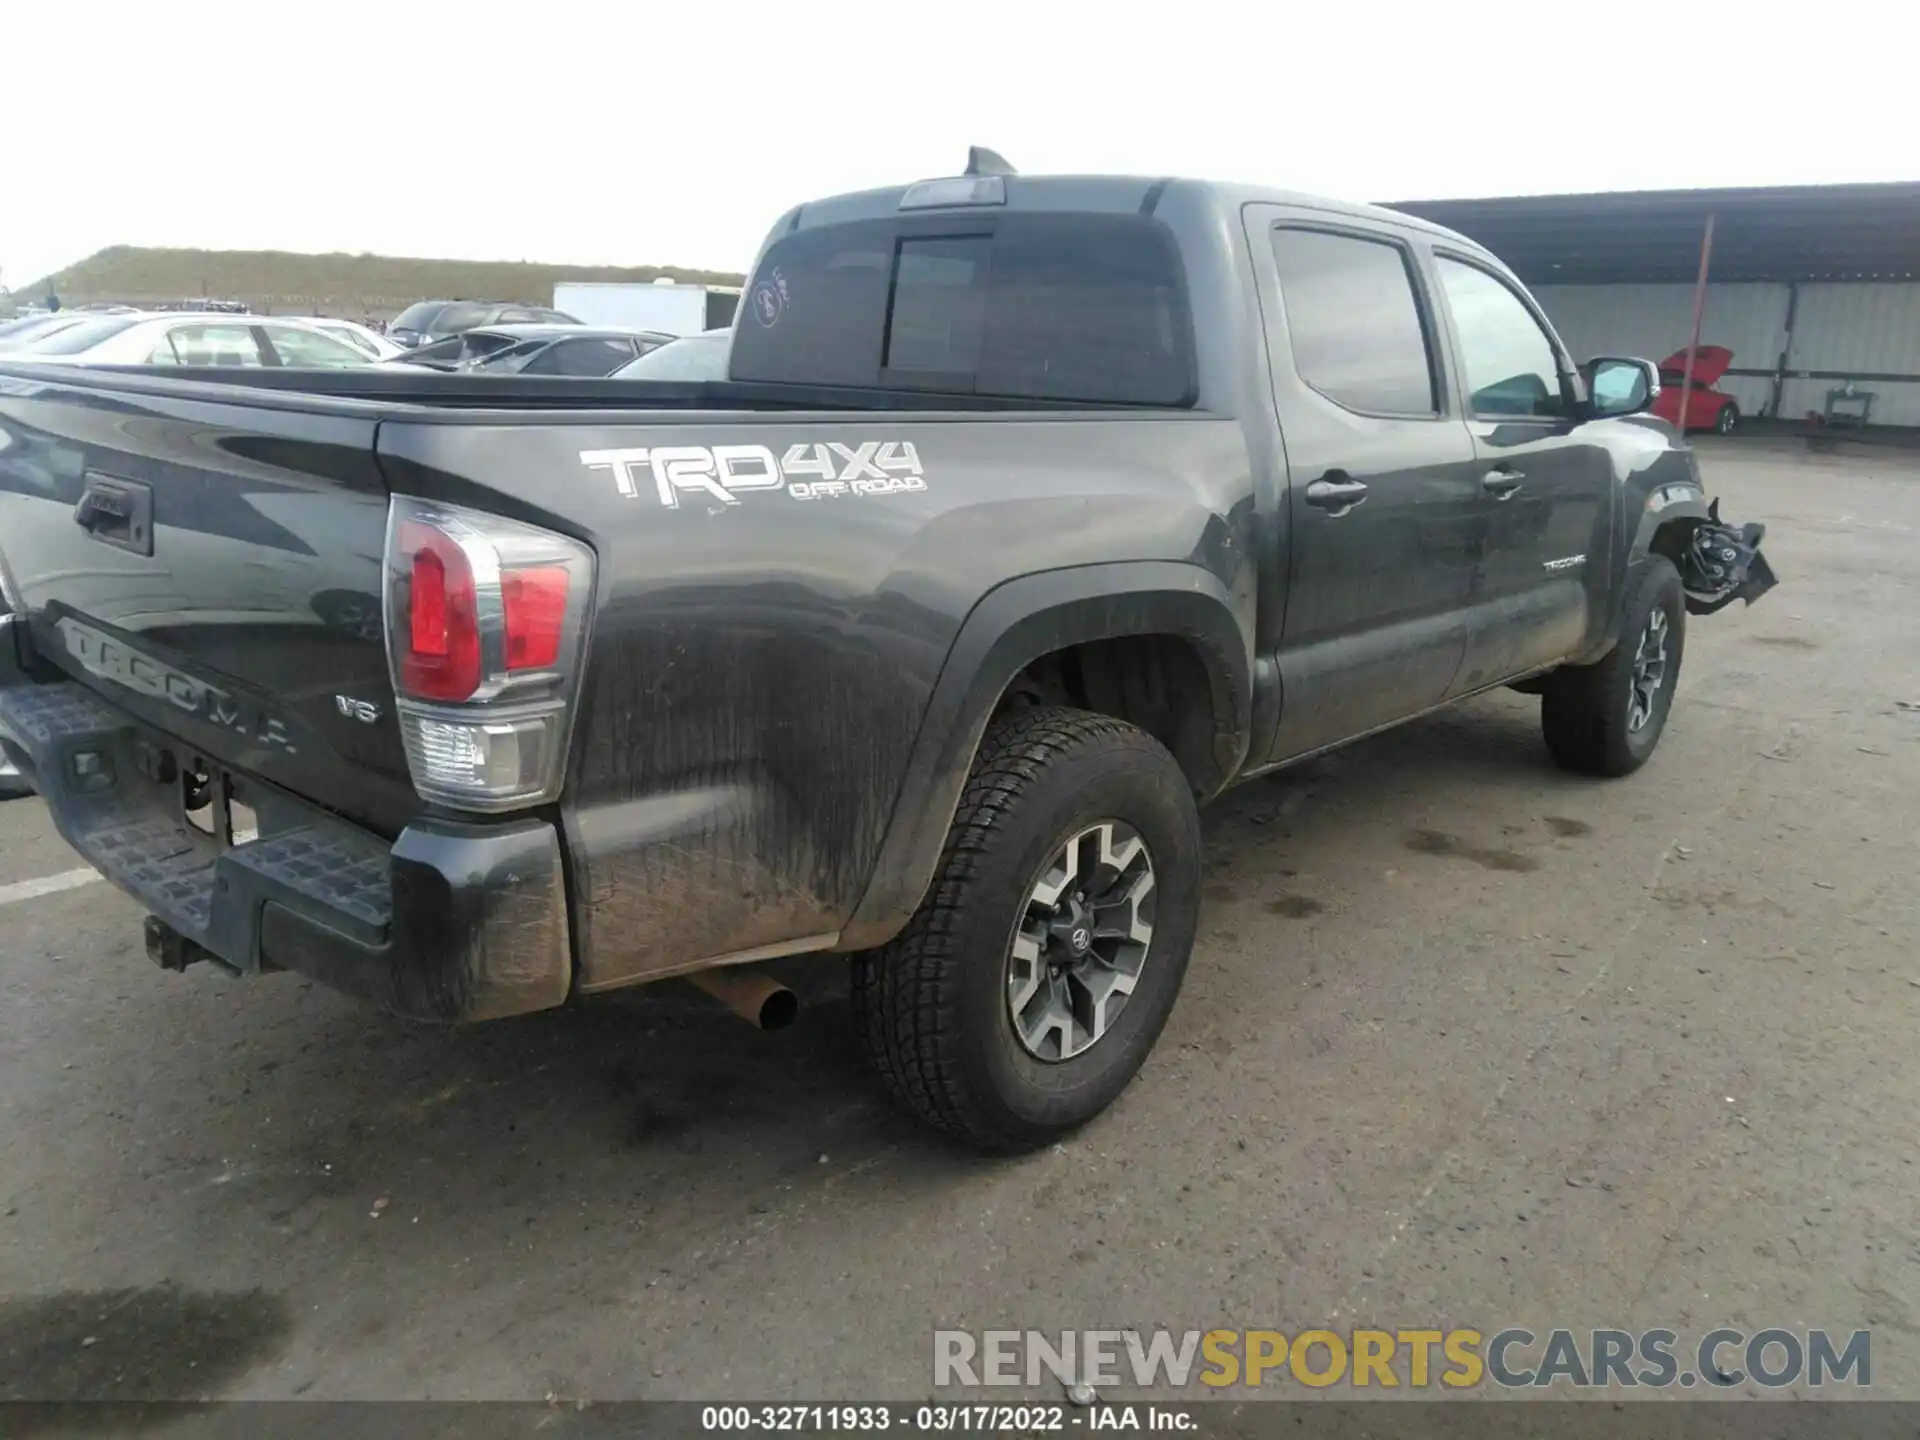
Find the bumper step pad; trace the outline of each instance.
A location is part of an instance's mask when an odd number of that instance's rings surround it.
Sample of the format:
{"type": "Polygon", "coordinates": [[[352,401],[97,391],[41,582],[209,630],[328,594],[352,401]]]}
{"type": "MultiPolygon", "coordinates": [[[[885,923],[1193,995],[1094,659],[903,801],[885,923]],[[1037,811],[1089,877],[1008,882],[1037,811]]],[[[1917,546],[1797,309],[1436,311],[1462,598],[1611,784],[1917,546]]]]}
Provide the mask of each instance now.
{"type": "Polygon", "coordinates": [[[303,822],[228,848],[181,817],[175,787],[146,780],[136,762],[141,729],[75,683],[9,687],[0,691],[0,724],[27,750],[38,790],[46,797],[65,838],[83,857],[227,969],[258,970],[258,904],[267,899],[340,930],[365,946],[384,943],[392,912],[388,847],[375,837],[279,797],[270,809],[279,816],[306,811],[303,822]]]}

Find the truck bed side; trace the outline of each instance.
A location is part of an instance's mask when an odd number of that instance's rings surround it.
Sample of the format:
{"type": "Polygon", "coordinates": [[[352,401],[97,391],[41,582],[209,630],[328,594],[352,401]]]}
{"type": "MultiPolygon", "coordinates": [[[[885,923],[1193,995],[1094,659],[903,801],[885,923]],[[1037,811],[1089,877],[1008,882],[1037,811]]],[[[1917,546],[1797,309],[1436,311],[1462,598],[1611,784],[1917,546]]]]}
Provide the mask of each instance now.
{"type": "MultiPolygon", "coordinates": [[[[919,744],[982,725],[996,695],[950,686],[939,715],[928,712],[963,629],[991,594],[1026,577],[1104,567],[1095,589],[1110,626],[1207,625],[1245,708],[1254,601],[1248,464],[1237,424],[1192,414],[944,416],[922,413],[879,418],[870,414],[713,416],[669,431],[577,415],[532,425],[389,421],[379,431],[379,459],[396,492],[478,503],[580,535],[600,556],[600,593],[564,803],[582,989],[600,988],[759,953],[869,942],[905,911],[847,932],[895,828],[904,840],[890,867],[930,868],[965,771],[967,746],[923,764],[909,795],[902,788],[919,744]],[[713,456],[757,450],[775,458],[787,480],[781,488],[702,489],[713,456]],[[666,439],[676,450],[679,484],[663,482],[651,460],[666,439]],[[1120,615],[1129,587],[1168,593],[1165,602],[1120,615]],[[1205,594],[1205,620],[1171,621],[1165,611],[1199,609],[1177,593],[1205,594]]],[[[1092,635],[1062,630],[1052,642],[1024,604],[975,634],[967,679],[1003,631],[1021,623],[1025,639],[1002,651],[1001,668],[1092,635]]]]}
{"type": "Polygon", "coordinates": [[[424,806],[412,792],[391,712],[379,583],[388,493],[468,506],[578,538],[597,556],[597,588],[562,802],[538,813],[563,836],[575,986],[588,991],[763,953],[872,944],[903,922],[932,866],[977,733],[1013,672],[1053,648],[1118,634],[1170,630],[1206,652],[1214,730],[1198,785],[1223,783],[1245,750],[1256,589],[1250,461],[1237,423],[1195,411],[789,412],[470,410],[115,377],[47,379],[45,370],[0,377],[0,534],[39,660],[160,735],[385,847],[426,825],[486,826],[424,806]],[[150,544],[125,546],[77,521],[114,481],[145,488],[151,504],[150,544]]]}

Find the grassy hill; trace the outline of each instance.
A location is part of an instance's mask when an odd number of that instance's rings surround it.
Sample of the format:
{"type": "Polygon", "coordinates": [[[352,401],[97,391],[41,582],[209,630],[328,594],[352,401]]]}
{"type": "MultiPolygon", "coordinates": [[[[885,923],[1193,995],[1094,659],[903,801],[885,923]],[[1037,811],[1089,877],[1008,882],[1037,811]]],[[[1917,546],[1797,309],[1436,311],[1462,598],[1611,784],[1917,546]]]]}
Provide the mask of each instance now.
{"type": "Polygon", "coordinates": [[[526,262],[442,260],[341,253],[311,254],[277,251],[220,251],[114,246],[14,292],[19,301],[44,296],[50,289],[68,303],[160,301],[202,296],[245,301],[260,311],[320,310],[337,314],[391,315],[419,298],[469,298],[551,304],[555,281],[649,282],[662,276],[692,283],[739,285],[739,274],[668,266],[612,267],[575,266],[526,262]]]}

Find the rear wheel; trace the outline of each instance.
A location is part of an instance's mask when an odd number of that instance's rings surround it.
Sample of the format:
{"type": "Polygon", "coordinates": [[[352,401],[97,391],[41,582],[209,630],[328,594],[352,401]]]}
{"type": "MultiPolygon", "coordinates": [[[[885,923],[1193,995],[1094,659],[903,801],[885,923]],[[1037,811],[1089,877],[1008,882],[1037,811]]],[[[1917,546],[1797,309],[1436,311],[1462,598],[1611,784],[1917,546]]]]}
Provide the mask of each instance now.
{"type": "Polygon", "coordinates": [[[1739,422],[1739,413],[1735,404],[1729,402],[1721,407],[1716,416],[1713,429],[1720,435],[1732,434],[1739,422]]]}
{"type": "Polygon", "coordinates": [[[1593,775],[1622,776],[1641,768],[1656,748],[1670,712],[1684,649],[1685,609],[1679,572],[1665,556],[1652,556],[1632,579],[1618,641],[1606,657],[1594,665],[1562,668],[1551,673],[1542,698],[1542,728],[1550,753],[1562,768],[1593,775]]]}
{"type": "Polygon", "coordinates": [[[1187,780],[1168,750],[1143,732],[1111,717],[1052,707],[1020,712],[990,729],[963,794],[932,887],[906,929],[885,947],[855,959],[853,1009],[862,1046],[884,1083],[913,1115],[984,1150],[1013,1153],[1043,1145],[1083,1124],[1111,1104],[1139,1070],[1172,1010],[1188,961],[1197,920],[1200,867],[1199,819],[1187,780]]]}

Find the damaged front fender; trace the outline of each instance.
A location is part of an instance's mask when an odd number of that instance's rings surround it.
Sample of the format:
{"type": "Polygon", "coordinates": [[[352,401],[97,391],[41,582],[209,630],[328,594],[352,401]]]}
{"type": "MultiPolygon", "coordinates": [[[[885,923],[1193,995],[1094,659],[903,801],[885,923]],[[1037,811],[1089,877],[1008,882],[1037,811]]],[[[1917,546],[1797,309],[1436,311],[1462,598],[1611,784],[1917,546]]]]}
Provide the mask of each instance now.
{"type": "Polygon", "coordinates": [[[1695,526],[1688,540],[1681,567],[1686,609],[1693,615],[1710,615],[1740,599],[1749,606],[1777,584],[1777,578],[1759,549],[1765,533],[1764,525],[1752,521],[1736,528],[1720,520],[1718,499],[1709,506],[1707,518],[1695,526]]]}

